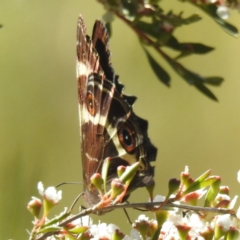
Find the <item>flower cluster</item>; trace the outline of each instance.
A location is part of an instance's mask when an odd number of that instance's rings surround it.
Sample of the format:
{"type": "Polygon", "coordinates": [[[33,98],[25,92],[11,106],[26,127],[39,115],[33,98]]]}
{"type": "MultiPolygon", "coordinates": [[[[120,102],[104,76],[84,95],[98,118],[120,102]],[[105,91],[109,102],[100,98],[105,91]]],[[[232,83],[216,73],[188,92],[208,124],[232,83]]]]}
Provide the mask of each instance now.
{"type": "Polygon", "coordinates": [[[29,202],[27,207],[30,212],[37,218],[38,218],[42,207],[42,205],[44,205],[44,209],[43,220],[44,222],[44,218],[47,217],[49,210],[55,205],[57,205],[62,198],[62,191],[55,191],[57,190],[53,187],[48,187],[45,191],[42,182],[39,182],[38,185],[38,189],[39,193],[43,198],[43,204],[42,202],[39,198],[33,197],[32,196],[32,200],[29,202]]]}
{"type": "MultiPolygon", "coordinates": [[[[62,198],[61,192],[52,187],[48,187],[45,191],[41,182],[38,185],[39,194],[43,197],[43,205],[40,199],[33,197],[29,203],[28,208],[35,218],[34,227],[30,236],[30,240],[47,239],[79,239],[86,240],[90,239],[119,240],[129,240],[172,239],[196,239],[200,240],[207,239],[239,239],[240,213],[240,208],[236,213],[233,209],[236,203],[237,195],[231,199],[229,192],[229,188],[225,186],[220,186],[221,177],[217,176],[210,176],[210,169],[195,179],[191,178],[188,167],[181,173],[180,180],[172,179],[169,182],[169,192],[166,197],[157,195],[153,201],[150,201],[151,207],[145,207],[150,211],[154,212],[155,218],[151,219],[144,215],[140,215],[136,221],[132,224],[132,229],[129,234],[123,233],[118,226],[113,223],[109,224],[103,223],[93,224],[92,220],[88,215],[84,216],[84,214],[89,214],[94,212],[94,208],[74,216],[66,209],[56,217],[50,220],[47,217],[49,212],[62,198]],[[39,219],[39,212],[44,205],[43,217],[39,219]],[[199,206],[199,199],[204,200],[203,208],[199,206]]],[[[240,183],[240,170],[237,177],[240,183]]]]}
{"type": "Polygon", "coordinates": [[[114,204],[122,202],[122,200],[125,196],[127,192],[128,187],[137,171],[139,166],[139,162],[134,163],[130,166],[119,166],[117,169],[118,178],[114,178],[111,182],[110,186],[108,186],[107,179],[107,171],[108,173],[109,163],[110,159],[106,159],[103,164],[102,171],[102,173],[95,173],[91,178],[92,187],[94,186],[97,190],[99,194],[100,200],[101,200],[96,208],[100,208],[105,207],[111,204],[114,204]]]}

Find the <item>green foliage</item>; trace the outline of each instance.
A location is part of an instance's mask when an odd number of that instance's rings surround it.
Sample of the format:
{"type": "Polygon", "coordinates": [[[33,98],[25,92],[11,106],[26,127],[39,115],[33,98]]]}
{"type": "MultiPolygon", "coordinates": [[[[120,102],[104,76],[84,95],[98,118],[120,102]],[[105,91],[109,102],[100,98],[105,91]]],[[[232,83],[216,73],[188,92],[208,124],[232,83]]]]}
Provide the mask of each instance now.
{"type": "MultiPolygon", "coordinates": [[[[176,29],[184,25],[190,25],[202,20],[202,17],[197,14],[193,14],[187,17],[183,17],[181,11],[178,15],[172,11],[165,12],[160,6],[162,1],[156,0],[143,1],[129,0],[119,0],[117,1],[109,0],[107,1],[101,1],[109,11],[117,16],[125,22],[138,36],[141,42],[145,47],[143,48],[145,52],[150,65],[159,80],[165,85],[169,87],[170,85],[171,79],[170,75],[150,53],[146,50],[146,46],[153,48],[170,66],[183,79],[189,84],[194,86],[198,90],[206,96],[215,101],[217,101],[217,97],[215,95],[206,85],[216,86],[220,86],[223,81],[223,78],[214,76],[204,77],[201,74],[193,72],[178,62],[176,61],[181,58],[190,56],[193,54],[206,54],[215,49],[202,43],[185,42],[181,42],[173,35],[176,29]],[[170,56],[163,51],[162,47],[166,47],[178,52],[177,56],[170,56]]],[[[221,6],[219,2],[215,4],[204,1],[182,0],[182,2],[187,2],[200,9],[209,16],[228,33],[233,36],[238,36],[238,32],[237,28],[227,22],[218,14],[217,10],[221,6]]],[[[106,23],[109,29],[110,24],[106,23]]],[[[228,10],[227,6],[223,5],[228,10]]]]}

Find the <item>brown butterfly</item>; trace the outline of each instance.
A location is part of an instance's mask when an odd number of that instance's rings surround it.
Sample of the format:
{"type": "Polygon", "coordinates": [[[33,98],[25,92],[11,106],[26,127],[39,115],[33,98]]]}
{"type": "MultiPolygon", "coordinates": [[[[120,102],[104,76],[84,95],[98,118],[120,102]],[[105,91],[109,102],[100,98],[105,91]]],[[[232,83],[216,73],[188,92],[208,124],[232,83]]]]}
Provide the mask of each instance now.
{"type": "Polygon", "coordinates": [[[157,150],[151,143],[147,133],[148,124],[147,121],[139,117],[133,112],[132,106],[137,97],[124,95],[123,90],[124,86],[118,81],[118,76],[115,74],[110,61],[110,53],[108,43],[109,36],[106,28],[101,21],[96,21],[93,30],[91,39],[86,33],[86,28],[82,17],[80,16],[78,21],[77,34],[77,71],[78,91],[79,105],[80,127],[81,151],[85,201],[89,207],[99,202],[99,194],[96,188],[91,184],[90,177],[95,173],[101,173],[103,162],[106,158],[110,158],[110,166],[108,170],[107,178],[108,182],[117,177],[117,170],[118,166],[128,166],[139,161],[139,168],[128,188],[125,201],[133,189],[150,185],[154,183],[154,168],[149,162],[155,161],[157,150]]]}

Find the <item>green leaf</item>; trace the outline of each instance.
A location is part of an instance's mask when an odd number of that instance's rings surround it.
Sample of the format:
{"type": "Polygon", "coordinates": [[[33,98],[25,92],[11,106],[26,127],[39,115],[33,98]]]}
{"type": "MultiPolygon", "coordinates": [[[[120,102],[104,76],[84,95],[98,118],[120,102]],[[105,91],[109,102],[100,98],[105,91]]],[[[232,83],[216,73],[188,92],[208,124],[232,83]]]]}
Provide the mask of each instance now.
{"type": "Polygon", "coordinates": [[[198,177],[195,181],[196,182],[200,182],[204,181],[208,176],[209,178],[210,172],[211,174],[211,169],[210,169],[206,171],[198,177]]]}
{"type": "Polygon", "coordinates": [[[209,84],[210,85],[218,86],[222,84],[220,83],[222,83],[224,79],[220,77],[208,77],[206,78],[205,79],[205,83],[209,84]]]}
{"type": "Polygon", "coordinates": [[[71,214],[66,207],[63,212],[58,215],[60,216],[57,216],[45,223],[44,224],[43,226],[44,228],[55,224],[56,223],[60,222],[60,221],[65,219],[71,214]]]}
{"type": "Polygon", "coordinates": [[[172,35],[171,35],[165,45],[167,45],[166,46],[178,51],[181,51],[181,53],[178,57],[174,58],[177,59],[183,56],[185,56],[193,53],[198,54],[205,54],[213,50],[214,50],[214,48],[203,44],[201,43],[191,43],[193,42],[185,43],[181,43],[172,35]]]}
{"type": "Polygon", "coordinates": [[[189,24],[197,22],[201,20],[202,19],[198,14],[194,14],[189,17],[182,20],[183,24],[189,24]]]}
{"type": "Polygon", "coordinates": [[[195,84],[194,84],[197,89],[204,94],[210,98],[215,101],[219,101],[218,100],[214,94],[202,83],[200,82],[195,82],[195,84]]]}
{"type": "Polygon", "coordinates": [[[166,32],[161,29],[161,21],[157,20],[154,20],[154,21],[150,23],[142,21],[139,21],[135,22],[135,27],[141,31],[153,37],[158,41],[160,45],[164,44],[170,40],[168,39],[172,37],[171,33],[166,32]]]}
{"type": "Polygon", "coordinates": [[[181,13],[179,15],[173,14],[171,11],[167,14],[166,14],[163,20],[169,23],[175,27],[179,27],[183,25],[187,25],[193,23],[194,23],[202,19],[198,14],[194,14],[189,17],[185,18],[182,18],[181,13]]]}
{"type": "Polygon", "coordinates": [[[125,183],[130,180],[132,180],[133,177],[136,173],[139,167],[139,162],[136,162],[126,168],[126,171],[118,178],[124,183],[125,183]]]}
{"type": "Polygon", "coordinates": [[[217,99],[213,93],[205,86],[203,84],[205,83],[206,79],[203,77],[187,69],[182,65],[176,61],[171,58],[167,55],[165,53],[161,52],[161,54],[168,62],[177,73],[190,84],[193,85],[200,91],[211,99],[217,101],[217,99]]]}
{"type": "Polygon", "coordinates": [[[78,234],[86,232],[89,228],[90,227],[83,226],[79,226],[68,230],[70,233],[74,234],[78,234]]]}
{"type": "Polygon", "coordinates": [[[182,43],[181,46],[183,45],[185,49],[185,45],[189,46],[189,44],[192,49],[193,47],[193,52],[199,54],[205,54],[213,50],[214,50],[214,48],[200,43],[182,43]]]}
{"type": "Polygon", "coordinates": [[[39,230],[38,233],[43,233],[52,232],[59,231],[63,228],[56,226],[47,226],[49,227],[45,227],[39,230]]]}
{"type": "Polygon", "coordinates": [[[170,86],[170,77],[168,73],[162,68],[148,52],[145,48],[143,48],[146,54],[150,65],[152,69],[160,81],[166,85],[166,86],[170,86]]]}
{"type": "Polygon", "coordinates": [[[185,56],[187,56],[191,54],[205,54],[215,49],[212,47],[210,47],[200,43],[182,43],[180,44],[179,45],[179,51],[181,51],[181,54],[175,58],[175,60],[185,56]]]}
{"type": "Polygon", "coordinates": [[[184,194],[188,194],[189,193],[197,190],[204,187],[209,186],[205,184],[203,186],[202,182],[210,175],[211,171],[212,170],[208,170],[205,172],[196,179],[184,192],[184,194]]]}
{"type": "Polygon", "coordinates": [[[180,45],[181,45],[177,39],[178,38],[175,38],[172,34],[170,38],[169,36],[168,42],[167,40],[166,46],[178,51],[180,50],[180,45]]]}
{"type": "Polygon", "coordinates": [[[221,178],[219,177],[215,178],[217,177],[213,177],[208,179],[210,180],[209,183],[212,179],[213,183],[212,182],[211,186],[208,191],[205,199],[204,207],[210,207],[212,202],[214,201],[219,191],[220,186],[221,182],[221,178]]]}
{"type": "Polygon", "coordinates": [[[216,12],[217,12],[217,6],[214,4],[197,4],[193,3],[193,4],[201,9],[206,13],[212,17],[215,21],[218,24],[228,33],[233,36],[236,37],[238,36],[238,29],[234,26],[228,23],[219,17],[216,12]]]}
{"type": "Polygon", "coordinates": [[[105,159],[103,163],[101,175],[103,179],[104,186],[104,190],[106,193],[107,189],[107,177],[110,164],[111,160],[109,157],[105,159]]]}

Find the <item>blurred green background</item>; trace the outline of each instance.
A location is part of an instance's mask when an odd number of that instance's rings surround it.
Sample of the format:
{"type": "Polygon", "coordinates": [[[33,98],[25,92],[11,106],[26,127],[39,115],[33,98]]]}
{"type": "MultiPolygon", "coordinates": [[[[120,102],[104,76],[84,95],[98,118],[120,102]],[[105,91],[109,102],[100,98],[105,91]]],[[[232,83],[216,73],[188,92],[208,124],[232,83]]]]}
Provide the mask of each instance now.
{"type": "MultiPolygon", "coordinates": [[[[28,239],[27,231],[32,229],[32,217],[26,208],[31,196],[39,196],[36,187],[38,181],[43,181],[45,186],[52,186],[67,181],[82,181],[80,153],[76,78],[75,73],[75,50],[77,18],[80,13],[83,15],[90,35],[95,19],[101,18],[105,11],[101,5],[92,0],[33,0],[0,0],[0,23],[4,25],[0,32],[0,159],[1,163],[0,174],[0,220],[1,226],[0,239],[28,239]]],[[[184,17],[194,13],[199,13],[205,18],[200,22],[177,29],[176,36],[182,41],[201,42],[217,48],[211,54],[200,56],[193,56],[180,60],[186,67],[205,76],[221,76],[226,79],[220,88],[211,88],[218,98],[219,102],[212,101],[187,84],[175,73],[171,72],[172,80],[170,90],[160,83],[152,71],[134,33],[116,18],[113,24],[113,36],[110,43],[114,68],[125,85],[125,93],[139,96],[134,108],[137,114],[149,121],[149,133],[152,141],[159,149],[156,164],[156,178],[157,184],[156,193],[166,195],[168,179],[179,176],[185,165],[189,165],[192,176],[196,177],[209,168],[213,170],[213,174],[220,175],[224,185],[230,185],[231,197],[239,193],[239,186],[236,180],[237,172],[240,167],[240,61],[240,41],[228,35],[213,22],[210,18],[191,6],[175,0],[164,0],[161,5],[167,10],[184,11],[184,17]]],[[[75,197],[83,190],[79,185],[63,186],[63,200],[55,209],[57,214],[66,206],[70,206],[75,197]]],[[[113,222],[120,226],[125,233],[129,232],[130,227],[122,211],[118,210],[100,218],[101,221],[113,222]]],[[[130,202],[146,201],[148,197],[145,189],[139,189],[132,194],[130,202]]],[[[233,12],[230,21],[240,29],[240,16],[233,12]]],[[[140,213],[137,211],[129,211],[133,221],[140,213]]],[[[170,72],[171,68],[160,58],[160,63],[170,72]]]]}

